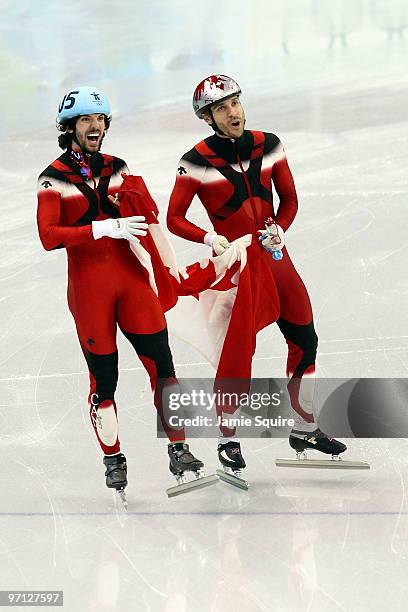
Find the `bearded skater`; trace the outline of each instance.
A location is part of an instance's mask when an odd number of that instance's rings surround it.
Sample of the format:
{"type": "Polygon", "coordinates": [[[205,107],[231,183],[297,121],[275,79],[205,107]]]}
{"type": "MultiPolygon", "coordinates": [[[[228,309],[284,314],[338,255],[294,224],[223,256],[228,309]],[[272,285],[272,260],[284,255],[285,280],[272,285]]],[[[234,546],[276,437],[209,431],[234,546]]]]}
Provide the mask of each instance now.
{"type": "MultiPolygon", "coordinates": [[[[235,80],[225,75],[212,75],[203,80],[194,91],[193,106],[196,116],[205,122],[214,132],[183,155],[179,163],[175,185],[169,203],[167,221],[169,231],[187,240],[208,245],[218,256],[228,250],[232,241],[244,234],[252,234],[252,245],[247,249],[250,285],[244,317],[240,321],[239,336],[250,336],[251,348],[246,369],[237,370],[237,360],[230,359],[230,367],[224,368],[223,375],[233,378],[250,375],[252,357],[255,350],[257,332],[268,325],[276,322],[286,341],[288,349],[287,367],[288,391],[295,414],[295,425],[289,436],[289,444],[299,454],[310,448],[337,457],[347,449],[343,443],[329,437],[318,428],[313,409],[315,364],[318,341],[314,326],[311,304],[306,288],[294,266],[285,245],[285,235],[297,214],[298,202],[294,183],[282,143],[275,134],[245,129],[245,114],[240,99],[241,89],[235,80]],[[209,232],[186,219],[193,198],[196,194],[202,203],[214,228],[209,232]],[[279,197],[279,203],[274,208],[272,184],[279,197]]],[[[239,440],[230,432],[222,432],[218,444],[219,459],[226,472],[238,474],[245,466],[239,440]]]]}
{"type": "MultiPolygon", "coordinates": [[[[148,235],[157,225],[157,208],[141,177],[131,177],[143,214],[128,214],[116,196],[123,182],[123,173],[129,172],[124,160],[99,152],[111,121],[110,106],[105,94],[93,87],[77,87],[64,96],[58,111],[59,145],[65,152],[42,172],[38,181],[38,228],[41,241],[46,250],[66,249],[68,260],[68,305],[75,321],[79,342],[89,369],[90,389],[88,400],[91,422],[104,457],[106,485],[118,491],[126,504],[124,490],[127,484],[127,463],[120,444],[115,394],[118,378],[118,355],[116,339],[117,326],[131,344],[149,375],[155,404],[169,439],[168,451],[171,471],[179,480],[186,471],[201,479],[203,463],[193,456],[185,442],[184,429],[171,429],[163,415],[163,388],[177,384],[162,303],[153,289],[145,270],[132,251],[142,248],[140,242],[152,238],[148,235]]],[[[175,302],[170,292],[170,306],[175,302]]]]}

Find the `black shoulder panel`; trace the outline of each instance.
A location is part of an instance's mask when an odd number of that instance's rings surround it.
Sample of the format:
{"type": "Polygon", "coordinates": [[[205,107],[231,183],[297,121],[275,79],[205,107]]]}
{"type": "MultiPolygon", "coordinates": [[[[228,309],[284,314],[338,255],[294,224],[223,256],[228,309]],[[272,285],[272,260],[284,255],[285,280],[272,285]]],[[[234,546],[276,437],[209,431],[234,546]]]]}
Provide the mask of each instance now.
{"type": "Polygon", "coordinates": [[[271,133],[264,133],[265,137],[265,141],[264,154],[267,154],[274,150],[280,144],[280,140],[275,134],[271,133]]]}
{"type": "Polygon", "coordinates": [[[185,154],[183,155],[182,159],[186,160],[188,162],[197,166],[205,167],[209,167],[209,165],[206,159],[197,151],[195,147],[189,151],[185,154]]]}

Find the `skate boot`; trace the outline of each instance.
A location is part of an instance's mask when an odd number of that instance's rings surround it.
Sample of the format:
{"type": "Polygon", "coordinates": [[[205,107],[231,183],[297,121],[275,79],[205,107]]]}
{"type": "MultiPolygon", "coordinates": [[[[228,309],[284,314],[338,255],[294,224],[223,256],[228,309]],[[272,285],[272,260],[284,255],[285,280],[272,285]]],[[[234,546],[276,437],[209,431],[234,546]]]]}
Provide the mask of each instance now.
{"type": "Polygon", "coordinates": [[[302,454],[308,449],[316,450],[326,454],[332,455],[332,457],[337,457],[347,449],[346,445],[333,438],[330,438],[318,428],[312,432],[300,432],[293,430],[292,431],[289,437],[289,445],[295,450],[297,454],[302,454]]]}
{"type": "Polygon", "coordinates": [[[203,469],[204,464],[192,454],[187,443],[181,442],[168,444],[168,452],[170,461],[169,466],[170,471],[175,477],[177,481],[177,485],[166,490],[168,497],[172,497],[198,488],[202,488],[216,483],[218,480],[217,476],[213,475],[205,477],[203,469]],[[194,480],[187,480],[185,476],[187,472],[192,472],[195,478],[194,480]]]}
{"type": "Polygon", "coordinates": [[[359,469],[367,469],[370,467],[368,463],[364,462],[342,461],[340,454],[347,450],[347,446],[341,442],[328,436],[318,428],[311,432],[292,430],[289,437],[289,444],[296,452],[296,459],[277,459],[275,462],[278,467],[301,467],[324,468],[359,469]],[[331,460],[322,460],[308,459],[306,450],[315,450],[325,454],[331,455],[331,460]]]}
{"type": "Polygon", "coordinates": [[[241,472],[246,466],[246,464],[241,453],[240,443],[236,441],[228,441],[227,443],[218,443],[218,456],[223,468],[222,470],[217,470],[217,474],[221,480],[242,489],[247,490],[249,486],[248,482],[241,478],[241,472]]]}
{"type": "Polygon", "coordinates": [[[105,474],[106,478],[106,486],[116,490],[121,501],[125,509],[127,508],[127,504],[125,492],[125,488],[128,484],[127,479],[127,467],[126,458],[121,452],[117,455],[109,456],[104,456],[103,462],[106,468],[105,474]]]}

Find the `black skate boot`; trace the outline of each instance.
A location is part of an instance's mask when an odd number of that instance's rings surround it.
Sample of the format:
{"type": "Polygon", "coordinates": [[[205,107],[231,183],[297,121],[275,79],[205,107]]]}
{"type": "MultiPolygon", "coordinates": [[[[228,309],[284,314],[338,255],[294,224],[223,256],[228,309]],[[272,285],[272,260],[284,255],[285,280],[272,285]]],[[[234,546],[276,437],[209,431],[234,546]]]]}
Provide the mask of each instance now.
{"type": "Polygon", "coordinates": [[[117,455],[109,456],[104,456],[103,462],[106,468],[105,474],[106,478],[106,486],[116,490],[125,508],[127,507],[125,492],[125,488],[128,484],[127,477],[127,467],[126,458],[121,452],[117,455]]]}
{"type": "Polygon", "coordinates": [[[344,461],[339,455],[348,449],[346,445],[335,439],[328,436],[318,428],[311,432],[292,430],[289,436],[289,444],[296,452],[296,459],[276,459],[275,464],[279,467],[298,467],[321,468],[360,469],[369,469],[369,464],[365,462],[353,461],[344,461]],[[331,455],[331,459],[308,459],[306,452],[308,450],[315,450],[327,455],[331,455]]]}
{"type": "Polygon", "coordinates": [[[223,470],[217,470],[217,474],[220,478],[222,480],[240,488],[247,490],[249,486],[248,482],[241,478],[241,470],[245,468],[246,464],[241,453],[240,443],[236,441],[230,441],[228,442],[218,444],[218,454],[219,460],[223,467],[223,470]]]}
{"type": "Polygon", "coordinates": [[[318,428],[312,432],[300,432],[293,429],[289,437],[289,445],[298,453],[302,453],[308,449],[316,450],[326,454],[332,455],[333,457],[337,457],[347,449],[346,445],[333,438],[330,438],[318,428]]]}
{"type": "Polygon", "coordinates": [[[175,477],[177,481],[177,486],[167,489],[167,496],[172,497],[187,492],[193,489],[205,487],[216,483],[218,479],[215,475],[205,477],[203,469],[204,464],[192,454],[187,443],[182,442],[168,444],[168,452],[170,461],[169,466],[170,471],[175,477]],[[191,472],[195,475],[195,480],[187,481],[185,477],[186,472],[191,472]]]}
{"type": "Polygon", "coordinates": [[[182,475],[186,471],[198,472],[205,465],[190,452],[188,443],[172,443],[168,445],[168,452],[170,460],[169,468],[173,475],[182,475]]]}

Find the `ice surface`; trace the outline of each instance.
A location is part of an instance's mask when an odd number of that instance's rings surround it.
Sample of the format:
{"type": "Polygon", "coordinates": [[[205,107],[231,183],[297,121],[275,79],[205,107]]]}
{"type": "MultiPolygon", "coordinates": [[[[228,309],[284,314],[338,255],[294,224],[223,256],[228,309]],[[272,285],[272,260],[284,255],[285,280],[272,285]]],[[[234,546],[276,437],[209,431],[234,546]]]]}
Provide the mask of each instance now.
{"type": "MultiPolygon", "coordinates": [[[[179,157],[208,132],[192,113],[191,94],[196,82],[214,71],[233,75],[242,86],[248,127],[277,133],[284,143],[299,195],[300,211],[285,240],[311,296],[319,339],[318,374],[329,377],[406,377],[408,361],[406,154],[407,150],[407,9],[404,0],[312,0],[192,3],[185,0],[37,2],[1,0],[1,133],[0,316],[1,320],[0,417],[1,488],[0,515],[0,589],[64,589],[66,611],[245,611],[406,610],[407,593],[407,440],[350,441],[349,457],[372,462],[368,473],[299,472],[274,468],[273,459],[289,454],[286,440],[245,441],[249,493],[220,485],[168,501],[163,490],[171,484],[163,441],[155,439],[155,417],[144,371],[128,344],[119,338],[121,372],[117,397],[123,446],[129,460],[128,516],[117,513],[111,493],[105,488],[101,458],[86,414],[87,374],[65,298],[66,264],[64,252],[43,252],[36,233],[36,176],[59,154],[54,123],[59,99],[76,84],[93,84],[106,91],[112,102],[114,119],[103,149],[126,159],[133,172],[143,175],[164,216],[179,157]]],[[[254,376],[283,376],[286,346],[275,325],[259,334],[254,376]]],[[[200,356],[179,339],[171,339],[178,375],[201,377],[212,373],[200,356]]],[[[197,261],[207,248],[171,237],[181,263],[197,261]]],[[[211,473],[217,467],[214,440],[195,440],[194,449],[211,473]]],[[[210,228],[198,200],[193,206],[190,218],[210,228]]]]}

